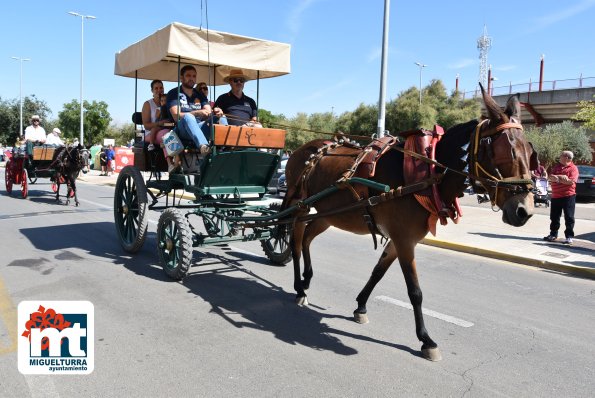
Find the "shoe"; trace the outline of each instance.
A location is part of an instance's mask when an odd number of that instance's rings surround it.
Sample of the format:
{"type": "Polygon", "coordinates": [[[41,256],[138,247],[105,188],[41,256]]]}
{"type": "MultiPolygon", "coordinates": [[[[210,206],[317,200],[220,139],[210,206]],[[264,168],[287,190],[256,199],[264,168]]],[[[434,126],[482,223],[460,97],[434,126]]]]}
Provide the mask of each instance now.
{"type": "Polygon", "coordinates": [[[156,147],[152,144],[150,144],[147,146],[147,150],[149,151],[153,151],[155,148],[156,147]]]}
{"type": "Polygon", "coordinates": [[[553,242],[557,240],[557,237],[550,234],[550,235],[547,236],[543,238],[544,241],[553,242]]]}
{"type": "Polygon", "coordinates": [[[200,154],[203,156],[205,156],[209,154],[211,150],[211,148],[207,145],[201,145],[200,150],[200,154]]]}
{"type": "Polygon", "coordinates": [[[571,245],[573,244],[573,238],[567,237],[562,243],[564,244],[571,245]]]}

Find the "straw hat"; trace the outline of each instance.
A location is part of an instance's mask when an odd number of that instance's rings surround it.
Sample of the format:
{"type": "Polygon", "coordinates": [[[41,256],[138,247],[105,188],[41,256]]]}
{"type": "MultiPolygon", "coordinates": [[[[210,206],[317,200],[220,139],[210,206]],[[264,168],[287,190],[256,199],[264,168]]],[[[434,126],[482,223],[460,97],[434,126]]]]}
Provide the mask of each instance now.
{"type": "Polygon", "coordinates": [[[60,129],[58,128],[54,128],[52,132],[58,135],[62,134],[61,133],[60,129]]]}
{"type": "Polygon", "coordinates": [[[41,120],[39,115],[32,115],[30,121],[31,119],[31,123],[33,120],[37,120],[40,121],[41,120]]]}
{"type": "Polygon", "coordinates": [[[228,76],[223,79],[225,81],[223,82],[229,83],[230,81],[231,80],[235,78],[243,78],[244,80],[248,80],[248,76],[244,75],[242,70],[240,69],[232,69],[230,72],[229,76],[228,76]]]}

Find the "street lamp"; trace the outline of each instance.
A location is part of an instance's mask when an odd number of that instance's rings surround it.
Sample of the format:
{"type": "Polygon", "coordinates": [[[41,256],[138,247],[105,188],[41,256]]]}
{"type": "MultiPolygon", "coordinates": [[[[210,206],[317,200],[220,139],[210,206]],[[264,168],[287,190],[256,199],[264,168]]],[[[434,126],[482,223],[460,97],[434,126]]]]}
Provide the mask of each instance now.
{"type": "Polygon", "coordinates": [[[27,58],[17,57],[14,57],[14,56],[10,58],[20,61],[20,92],[19,96],[20,100],[20,122],[19,137],[21,137],[23,133],[23,109],[22,88],[22,67],[23,61],[29,61],[31,60],[27,58]]]}
{"type": "Polygon", "coordinates": [[[84,35],[84,19],[96,19],[96,17],[89,15],[84,15],[74,12],[68,12],[70,15],[81,18],[81,63],[80,86],[80,137],[79,141],[82,146],[83,144],[83,134],[84,130],[83,123],[84,118],[83,109],[83,55],[84,43],[83,39],[84,35]]]}
{"type": "Polygon", "coordinates": [[[419,62],[415,62],[416,65],[420,68],[419,71],[419,102],[421,106],[422,98],[422,72],[423,68],[429,66],[427,65],[419,62]]]}

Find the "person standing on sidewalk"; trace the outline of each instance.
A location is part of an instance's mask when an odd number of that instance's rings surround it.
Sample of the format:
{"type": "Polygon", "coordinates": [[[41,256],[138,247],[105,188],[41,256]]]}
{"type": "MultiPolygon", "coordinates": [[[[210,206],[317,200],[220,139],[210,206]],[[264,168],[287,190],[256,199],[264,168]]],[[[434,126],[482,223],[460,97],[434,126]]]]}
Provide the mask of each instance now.
{"type": "Polygon", "coordinates": [[[564,212],[565,228],[565,239],[563,243],[568,244],[572,244],[574,236],[574,227],[575,221],[574,217],[576,198],[576,184],[579,174],[578,169],[573,162],[573,153],[570,151],[562,151],[558,164],[551,167],[548,179],[551,183],[552,193],[550,212],[550,232],[548,236],[544,237],[544,240],[552,242],[557,240],[558,232],[560,225],[560,220],[562,212],[564,212]]]}

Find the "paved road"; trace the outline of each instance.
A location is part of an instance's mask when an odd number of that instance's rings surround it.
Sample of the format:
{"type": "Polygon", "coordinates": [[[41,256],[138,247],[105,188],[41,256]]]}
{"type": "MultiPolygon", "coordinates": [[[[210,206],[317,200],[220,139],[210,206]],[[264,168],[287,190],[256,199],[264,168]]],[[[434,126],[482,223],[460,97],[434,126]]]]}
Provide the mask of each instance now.
{"type": "Polygon", "coordinates": [[[211,248],[203,253],[195,252],[192,274],[181,283],[169,281],[157,264],[154,233],[157,214],[151,214],[150,235],[145,247],[133,258],[122,251],[115,238],[111,209],[113,188],[81,184],[81,208],[54,205],[48,185],[41,184],[32,189],[29,201],[0,195],[0,238],[3,243],[0,282],[0,396],[100,396],[104,397],[179,396],[354,396],[591,396],[595,383],[592,376],[595,353],[595,282],[489,259],[419,245],[417,259],[426,309],[434,312],[426,317],[427,327],[442,349],[443,361],[434,364],[420,358],[411,311],[401,306],[408,301],[399,267],[393,267],[374,292],[369,306],[370,324],[359,325],[351,321],[355,297],[364,284],[379,253],[372,250],[370,239],[331,230],[313,243],[314,279],[309,293],[310,307],[301,309],[293,304],[291,268],[269,266],[256,242],[211,248]],[[23,376],[16,369],[16,353],[11,350],[10,317],[20,300],[42,299],[90,300],[95,304],[96,362],[93,374],[79,377],[23,376]]]}

